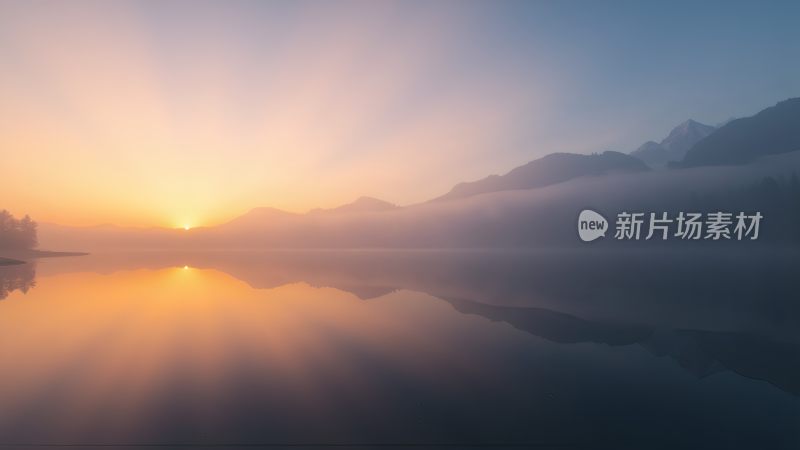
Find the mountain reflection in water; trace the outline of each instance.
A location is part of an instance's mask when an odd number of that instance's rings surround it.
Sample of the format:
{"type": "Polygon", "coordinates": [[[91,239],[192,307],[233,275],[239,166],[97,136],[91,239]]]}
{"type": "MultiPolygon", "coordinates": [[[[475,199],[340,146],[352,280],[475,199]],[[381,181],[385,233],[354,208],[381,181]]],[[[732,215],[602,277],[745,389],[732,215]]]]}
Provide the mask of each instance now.
{"type": "Polygon", "coordinates": [[[456,251],[318,251],[153,253],[101,254],[0,268],[0,365],[6,369],[0,381],[0,444],[404,444],[563,445],[594,448],[645,447],[796,448],[800,442],[800,321],[795,274],[799,255],[789,251],[645,252],[575,251],[534,252],[456,251]]]}

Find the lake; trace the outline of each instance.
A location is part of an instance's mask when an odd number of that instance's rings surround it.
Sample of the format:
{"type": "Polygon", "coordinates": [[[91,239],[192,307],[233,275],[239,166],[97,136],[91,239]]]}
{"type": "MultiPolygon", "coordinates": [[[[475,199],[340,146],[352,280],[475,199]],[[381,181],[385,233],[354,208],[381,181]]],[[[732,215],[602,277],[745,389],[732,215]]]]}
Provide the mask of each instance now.
{"type": "Polygon", "coordinates": [[[21,266],[0,267],[0,445],[101,445],[332,446],[435,446],[601,448],[800,448],[800,305],[797,251],[750,248],[692,252],[688,250],[558,251],[325,251],[118,253],[43,259],[21,266]]]}

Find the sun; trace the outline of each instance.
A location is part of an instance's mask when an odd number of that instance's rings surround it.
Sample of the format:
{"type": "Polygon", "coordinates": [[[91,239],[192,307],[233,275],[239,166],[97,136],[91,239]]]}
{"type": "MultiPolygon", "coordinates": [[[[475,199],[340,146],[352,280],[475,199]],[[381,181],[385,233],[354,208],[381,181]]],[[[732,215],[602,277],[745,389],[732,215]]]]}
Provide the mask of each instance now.
{"type": "Polygon", "coordinates": [[[187,231],[191,228],[190,225],[186,224],[183,227],[183,229],[187,231]]]}

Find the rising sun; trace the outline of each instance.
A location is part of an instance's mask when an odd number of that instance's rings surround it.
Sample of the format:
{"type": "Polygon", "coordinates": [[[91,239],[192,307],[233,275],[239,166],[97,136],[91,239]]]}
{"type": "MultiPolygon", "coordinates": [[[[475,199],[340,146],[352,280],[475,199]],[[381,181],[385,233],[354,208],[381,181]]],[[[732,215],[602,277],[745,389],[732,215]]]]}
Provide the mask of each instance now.
{"type": "Polygon", "coordinates": [[[184,225],[183,228],[183,229],[188,231],[191,228],[190,225],[186,224],[188,225],[184,225]]]}

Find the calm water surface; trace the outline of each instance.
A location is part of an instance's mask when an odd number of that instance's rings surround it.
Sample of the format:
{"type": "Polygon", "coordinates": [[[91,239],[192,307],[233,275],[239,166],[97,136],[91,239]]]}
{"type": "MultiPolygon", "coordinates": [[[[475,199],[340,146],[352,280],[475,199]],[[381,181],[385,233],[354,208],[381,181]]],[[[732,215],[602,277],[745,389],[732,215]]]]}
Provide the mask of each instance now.
{"type": "Polygon", "coordinates": [[[0,441],[1,445],[42,444],[216,444],[220,445],[285,444],[530,445],[593,448],[800,448],[800,315],[796,253],[749,252],[747,258],[734,254],[636,253],[547,252],[537,253],[462,252],[245,252],[100,254],[77,258],[43,259],[29,265],[0,268],[0,441]]]}

